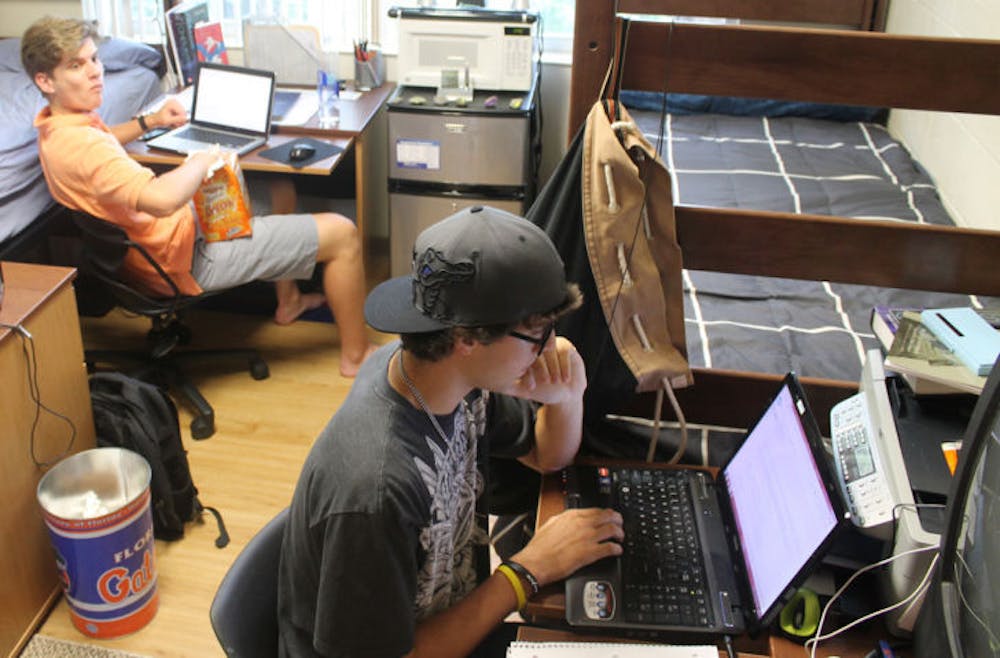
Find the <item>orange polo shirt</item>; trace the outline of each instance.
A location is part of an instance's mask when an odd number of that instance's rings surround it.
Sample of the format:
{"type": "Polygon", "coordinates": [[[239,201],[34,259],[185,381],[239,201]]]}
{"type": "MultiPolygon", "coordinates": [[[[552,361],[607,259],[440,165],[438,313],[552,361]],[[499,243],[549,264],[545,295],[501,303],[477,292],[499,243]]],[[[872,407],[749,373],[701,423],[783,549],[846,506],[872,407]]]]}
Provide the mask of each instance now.
{"type": "MultiPolygon", "coordinates": [[[[65,206],[86,212],[122,227],[133,241],[141,244],[172,278],[184,294],[197,294],[202,291],[190,273],[196,232],[190,204],[186,204],[168,216],[156,217],[136,209],[140,192],[155,176],[154,172],[133,160],[96,113],[53,115],[47,106],[36,117],[34,124],[38,131],[40,161],[49,188],[54,198],[65,206]]],[[[153,292],[165,295],[174,294],[137,250],[129,250],[124,266],[131,279],[153,292]]]]}

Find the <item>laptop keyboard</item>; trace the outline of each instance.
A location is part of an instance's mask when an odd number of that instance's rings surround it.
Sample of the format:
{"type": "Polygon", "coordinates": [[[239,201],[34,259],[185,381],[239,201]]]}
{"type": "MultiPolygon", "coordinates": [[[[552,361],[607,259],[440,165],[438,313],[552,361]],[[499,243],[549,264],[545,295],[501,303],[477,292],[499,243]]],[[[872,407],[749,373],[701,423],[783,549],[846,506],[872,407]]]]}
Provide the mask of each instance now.
{"type": "Polygon", "coordinates": [[[239,136],[212,130],[207,130],[194,126],[190,126],[186,129],[175,134],[175,137],[192,141],[218,145],[233,148],[239,148],[253,141],[254,138],[239,136]]]}
{"type": "Polygon", "coordinates": [[[695,626],[712,626],[713,618],[689,487],[688,474],[679,471],[618,469],[614,471],[618,508],[623,516],[625,539],[622,559],[623,603],[625,620],[632,623],[695,626]]]}

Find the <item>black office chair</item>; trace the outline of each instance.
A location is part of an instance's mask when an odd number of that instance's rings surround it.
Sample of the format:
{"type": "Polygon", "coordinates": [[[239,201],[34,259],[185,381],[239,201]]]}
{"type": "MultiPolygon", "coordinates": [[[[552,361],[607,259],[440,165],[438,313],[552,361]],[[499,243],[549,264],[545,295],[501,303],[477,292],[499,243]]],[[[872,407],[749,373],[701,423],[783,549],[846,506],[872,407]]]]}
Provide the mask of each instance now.
{"type": "Polygon", "coordinates": [[[239,658],[273,658],[278,655],[278,624],[277,620],[278,568],[283,535],[290,510],[284,508],[251,539],[232,564],[220,584],[210,608],[210,619],[216,637],[228,656],[239,658]]]}
{"type": "Polygon", "coordinates": [[[83,212],[67,209],[73,223],[81,233],[77,251],[72,258],[81,275],[80,287],[86,302],[81,301],[81,314],[102,315],[116,305],[134,313],[151,319],[152,327],[147,335],[147,351],[87,350],[84,357],[91,372],[101,364],[132,364],[129,375],[166,387],[190,406],[195,415],[190,426],[193,439],[206,439],[215,432],[214,410],[181,368],[183,362],[202,363],[209,360],[245,361],[254,380],[266,379],[269,375],[268,366],[255,349],[175,350],[191,341],[191,330],[180,321],[183,311],[207,295],[187,296],[181,294],[176,284],[142,246],[132,241],[121,227],[83,212]],[[131,248],[147,260],[174,293],[168,297],[155,297],[137,288],[122,277],[122,266],[126,255],[131,248]]]}

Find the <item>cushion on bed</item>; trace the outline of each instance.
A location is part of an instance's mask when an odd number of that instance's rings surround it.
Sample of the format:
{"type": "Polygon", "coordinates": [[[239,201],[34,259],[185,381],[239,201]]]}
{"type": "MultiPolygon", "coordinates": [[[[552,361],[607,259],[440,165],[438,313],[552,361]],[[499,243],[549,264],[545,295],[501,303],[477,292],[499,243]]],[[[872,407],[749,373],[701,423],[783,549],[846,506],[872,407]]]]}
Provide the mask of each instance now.
{"type": "Polygon", "coordinates": [[[155,70],[161,65],[162,55],[152,47],[146,44],[119,38],[111,38],[99,44],[99,56],[104,65],[106,71],[122,71],[138,66],[155,70]]]}
{"type": "MultiPolygon", "coordinates": [[[[740,116],[763,116],[772,118],[793,116],[849,122],[860,121],[885,124],[888,111],[884,108],[763,99],[668,93],[666,111],[673,114],[684,115],[706,113],[740,116]]],[[[620,99],[625,106],[631,109],[661,111],[663,104],[663,93],[622,89],[620,99]]]]}
{"type": "MultiPolygon", "coordinates": [[[[158,51],[149,45],[121,38],[109,38],[100,43],[98,48],[99,56],[104,66],[106,71],[120,71],[139,66],[155,71],[160,65],[162,57],[158,51]]],[[[20,38],[9,38],[0,40],[0,70],[4,71],[19,72],[24,72],[20,57],[20,38]]]]}
{"type": "Polygon", "coordinates": [[[20,58],[20,38],[9,38],[0,40],[0,71],[23,71],[20,58]]]}

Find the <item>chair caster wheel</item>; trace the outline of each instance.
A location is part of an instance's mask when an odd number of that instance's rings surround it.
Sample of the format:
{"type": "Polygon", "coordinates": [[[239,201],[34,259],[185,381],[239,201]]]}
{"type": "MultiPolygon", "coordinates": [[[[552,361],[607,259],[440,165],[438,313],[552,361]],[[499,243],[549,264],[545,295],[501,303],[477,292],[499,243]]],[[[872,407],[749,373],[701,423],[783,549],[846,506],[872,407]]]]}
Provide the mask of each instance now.
{"type": "Polygon", "coordinates": [[[266,362],[261,359],[252,359],[249,365],[251,377],[255,380],[263,380],[269,378],[269,368],[266,362]]]}
{"type": "Polygon", "coordinates": [[[198,440],[206,439],[212,436],[215,432],[214,419],[213,415],[204,415],[194,417],[190,424],[190,428],[193,439],[198,440]]]}

